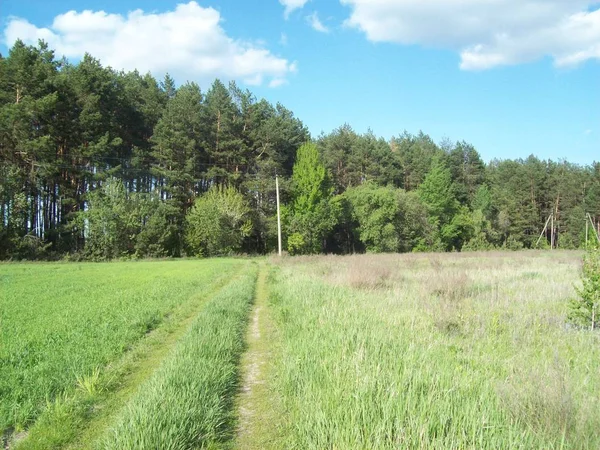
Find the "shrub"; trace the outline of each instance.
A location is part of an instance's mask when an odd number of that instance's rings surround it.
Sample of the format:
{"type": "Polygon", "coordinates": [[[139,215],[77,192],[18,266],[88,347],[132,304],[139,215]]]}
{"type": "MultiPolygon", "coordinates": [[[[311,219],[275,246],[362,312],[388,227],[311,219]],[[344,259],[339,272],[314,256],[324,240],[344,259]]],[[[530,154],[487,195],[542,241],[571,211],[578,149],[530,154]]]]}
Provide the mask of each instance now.
{"type": "Polygon", "coordinates": [[[582,280],[582,288],[576,288],[578,298],[572,299],[569,306],[570,310],[568,318],[572,324],[584,327],[590,327],[591,331],[598,327],[598,320],[600,305],[600,249],[590,249],[584,257],[583,263],[582,280]]]}
{"type": "Polygon", "coordinates": [[[305,242],[302,234],[298,233],[292,233],[288,238],[288,250],[291,255],[301,254],[303,249],[305,246],[305,242]]]}
{"type": "Polygon", "coordinates": [[[229,254],[239,251],[244,238],[251,234],[252,226],[249,217],[250,210],[242,194],[231,187],[214,187],[197,200],[186,218],[186,241],[188,248],[192,254],[200,256],[211,256],[229,254]]]}

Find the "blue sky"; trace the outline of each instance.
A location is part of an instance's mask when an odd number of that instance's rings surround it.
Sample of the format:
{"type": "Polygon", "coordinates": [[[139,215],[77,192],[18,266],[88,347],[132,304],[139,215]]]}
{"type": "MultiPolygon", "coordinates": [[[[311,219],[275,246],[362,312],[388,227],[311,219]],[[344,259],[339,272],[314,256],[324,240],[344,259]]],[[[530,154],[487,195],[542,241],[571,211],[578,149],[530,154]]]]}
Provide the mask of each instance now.
{"type": "Polygon", "coordinates": [[[314,136],[348,123],[361,133],[369,129],[386,139],[404,132],[424,131],[438,141],[445,137],[474,144],[484,159],[536,156],[588,164],[600,157],[600,2],[583,0],[499,0],[491,3],[478,0],[377,0],[263,0],[259,1],[199,0],[195,3],[166,1],[96,0],[1,0],[2,54],[17,37],[31,43],[43,36],[60,53],[75,61],[86,51],[117,68],[150,70],[158,77],[168,70],[179,83],[194,79],[205,89],[213,78],[235,79],[260,97],[284,104],[303,120],[314,136]]]}

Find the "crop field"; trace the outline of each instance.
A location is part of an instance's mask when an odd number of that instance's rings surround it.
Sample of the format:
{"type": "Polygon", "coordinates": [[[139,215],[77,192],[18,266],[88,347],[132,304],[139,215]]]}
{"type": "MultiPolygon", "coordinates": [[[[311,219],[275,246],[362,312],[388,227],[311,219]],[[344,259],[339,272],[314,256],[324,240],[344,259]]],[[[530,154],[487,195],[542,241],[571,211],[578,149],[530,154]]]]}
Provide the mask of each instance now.
{"type": "Polygon", "coordinates": [[[220,259],[143,262],[32,264],[0,264],[0,422],[3,448],[178,449],[211,448],[269,449],[462,448],[600,449],[600,335],[567,324],[568,300],[574,296],[581,269],[581,253],[557,251],[338,256],[256,259],[220,259]]]}
{"type": "MultiPolygon", "coordinates": [[[[88,391],[92,394],[102,389],[101,384],[110,384],[110,377],[100,380],[103,369],[116,360],[133,344],[161,324],[170,313],[193,306],[202,300],[202,296],[240,270],[240,263],[232,260],[211,261],[153,262],[86,264],[11,264],[0,266],[2,288],[0,292],[0,425],[4,431],[11,429],[18,431],[28,428],[42,413],[57,409],[77,391],[88,391]]],[[[65,414],[64,410],[53,415],[65,414]]]]}

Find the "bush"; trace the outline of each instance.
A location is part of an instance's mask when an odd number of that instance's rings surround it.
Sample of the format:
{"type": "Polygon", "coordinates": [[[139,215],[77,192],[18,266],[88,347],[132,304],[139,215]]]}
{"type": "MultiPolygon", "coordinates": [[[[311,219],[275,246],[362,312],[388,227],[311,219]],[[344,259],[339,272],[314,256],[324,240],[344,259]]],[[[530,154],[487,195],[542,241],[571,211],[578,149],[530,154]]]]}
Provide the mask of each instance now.
{"type": "Polygon", "coordinates": [[[494,245],[488,241],[484,233],[481,233],[475,237],[471,238],[467,243],[462,246],[462,251],[488,251],[494,249],[494,245]]]}
{"type": "Polygon", "coordinates": [[[288,238],[288,251],[290,255],[294,255],[301,254],[305,246],[305,242],[302,234],[298,233],[292,233],[288,238]]]}
{"type": "Polygon", "coordinates": [[[523,243],[514,236],[510,235],[507,239],[504,245],[504,246],[507,250],[518,251],[523,249],[524,247],[523,243]]]}
{"type": "Polygon", "coordinates": [[[572,299],[569,305],[570,309],[568,318],[571,323],[583,327],[589,327],[592,331],[598,327],[598,320],[600,305],[600,249],[593,249],[588,251],[583,260],[583,268],[581,280],[582,284],[582,288],[576,288],[578,298],[572,299]]]}
{"type": "Polygon", "coordinates": [[[250,210],[242,194],[233,188],[213,187],[206,193],[202,197],[198,198],[186,218],[186,243],[191,254],[199,256],[210,256],[231,254],[239,251],[244,238],[251,234],[252,225],[249,219],[250,210]]]}

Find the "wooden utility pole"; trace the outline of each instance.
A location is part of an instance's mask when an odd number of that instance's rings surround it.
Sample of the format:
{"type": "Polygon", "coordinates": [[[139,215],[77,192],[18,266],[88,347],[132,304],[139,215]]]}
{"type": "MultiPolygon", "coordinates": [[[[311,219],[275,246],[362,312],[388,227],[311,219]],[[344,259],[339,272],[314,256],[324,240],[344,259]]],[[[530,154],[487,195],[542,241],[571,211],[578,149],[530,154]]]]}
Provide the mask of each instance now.
{"type": "Polygon", "coordinates": [[[276,174],[276,195],[277,211],[277,215],[278,237],[278,255],[282,257],[282,245],[281,226],[280,207],[279,186],[278,181],[278,177],[276,174]]]}
{"type": "Polygon", "coordinates": [[[555,239],[554,230],[554,213],[552,213],[550,217],[551,217],[551,250],[555,249],[554,248],[554,237],[555,239]]]}
{"type": "Polygon", "coordinates": [[[588,244],[589,226],[587,215],[586,213],[585,222],[586,227],[585,230],[585,247],[587,250],[588,244]]]}
{"type": "Polygon", "coordinates": [[[596,225],[593,220],[592,216],[588,213],[586,215],[586,246],[587,244],[587,240],[588,220],[592,227],[591,227],[597,239],[598,243],[600,243],[600,221],[599,224],[599,230],[596,230],[596,225]]]}
{"type": "Polygon", "coordinates": [[[546,233],[547,228],[552,216],[549,216],[539,237],[536,243],[536,248],[537,246],[544,235],[544,233],[546,233]]]}

